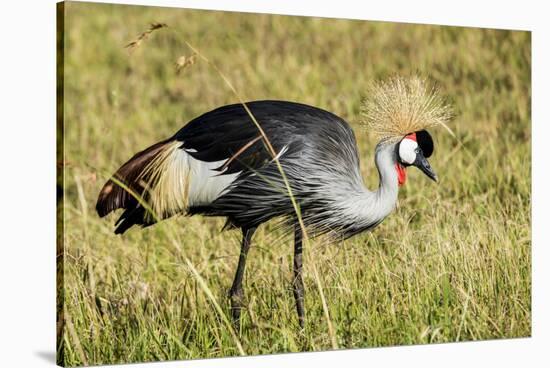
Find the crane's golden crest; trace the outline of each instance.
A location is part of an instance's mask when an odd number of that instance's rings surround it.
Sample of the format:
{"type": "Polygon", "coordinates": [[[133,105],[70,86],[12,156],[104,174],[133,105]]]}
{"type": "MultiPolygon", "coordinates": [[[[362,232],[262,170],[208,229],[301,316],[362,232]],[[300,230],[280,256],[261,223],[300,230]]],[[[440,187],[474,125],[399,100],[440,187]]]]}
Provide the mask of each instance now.
{"type": "Polygon", "coordinates": [[[410,78],[396,77],[374,85],[368,92],[368,96],[363,102],[361,109],[363,119],[362,123],[380,140],[389,143],[394,143],[410,133],[441,125],[450,131],[446,124],[452,117],[451,107],[446,103],[435,88],[430,88],[424,79],[415,76],[410,78]]]}

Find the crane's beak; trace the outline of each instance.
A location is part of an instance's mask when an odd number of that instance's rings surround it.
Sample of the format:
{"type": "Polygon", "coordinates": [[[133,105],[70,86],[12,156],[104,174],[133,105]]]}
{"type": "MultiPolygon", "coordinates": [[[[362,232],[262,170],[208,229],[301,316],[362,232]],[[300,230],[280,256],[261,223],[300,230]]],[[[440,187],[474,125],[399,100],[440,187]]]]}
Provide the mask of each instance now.
{"type": "Polygon", "coordinates": [[[421,171],[431,179],[436,182],[438,181],[438,177],[434,171],[431,167],[428,161],[424,156],[422,152],[419,152],[413,165],[420,169],[421,171]]]}

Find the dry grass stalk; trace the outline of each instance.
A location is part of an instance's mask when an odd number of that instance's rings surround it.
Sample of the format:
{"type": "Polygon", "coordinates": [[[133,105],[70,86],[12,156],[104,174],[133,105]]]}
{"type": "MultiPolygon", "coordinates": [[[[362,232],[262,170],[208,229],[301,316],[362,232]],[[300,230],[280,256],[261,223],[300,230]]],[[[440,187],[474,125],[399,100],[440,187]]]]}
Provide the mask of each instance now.
{"type": "Polygon", "coordinates": [[[126,48],[131,52],[138,47],[139,47],[142,42],[143,41],[152,33],[157,30],[160,29],[168,27],[166,23],[163,23],[153,22],[147,30],[143,32],[135,39],[126,45],[125,44],[125,48],[126,48]]]}
{"type": "Polygon", "coordinates": [[[196,53],[193,53],[193,54],[189,56],[185,56],[185,55],[179,57],[175,64],[176,70],[176,74],[178,74],[179,75],[182,70],[188,67],[193,65],[196,61],[196,53]]]}
{"type": "Polygon", "coordinates": [[[409,78],[395,77],[372,86],[367,97],[363,102],[361,109],[364,125],[381,140],[393,142],[410,133],[440,125],[444,127],[452,133],[446,124],[450,121],[452,114],[450,105],[446,104],[437,89],[428,87],[425,79],[414,76],[409,78]]]}
{"type": "Polygon", "coordinates": [[[228,318],[219,304],[217,303],[216,298],[207,284],[196,269],[188,258],[184,258],[187,266],[191,271],[197,281],[199,285],[210,301],[219,315],[222,319],[227,328],[227,331],[229,331],[241,356],[245,356],[246,354],[240,341],[228,318]]]}

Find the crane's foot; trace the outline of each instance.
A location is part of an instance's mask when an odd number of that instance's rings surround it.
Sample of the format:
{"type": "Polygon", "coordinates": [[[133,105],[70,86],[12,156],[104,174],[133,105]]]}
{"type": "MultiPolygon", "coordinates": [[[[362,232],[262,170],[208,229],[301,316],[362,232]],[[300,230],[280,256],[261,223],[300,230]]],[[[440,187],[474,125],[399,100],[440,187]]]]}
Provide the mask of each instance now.
{"type": "Polygon", "coordinates": [[[234,328],[238,331],[240,330],[240,322],[241,312],[244,307],[244,293],[242,288],[235,290],[231,289],[229,293],[231,304],[231,312],[233,324],[234,328]]]}
{"type": "Polygon", "coordinates": [[[305,312],[304,311],[304,286],[302,276],[302,232],[301,227],[297,224],[295,224],[295,238],[294,251],[293,274],[293,279],[292,284],[298,317],[298,321],[301,329],[304,329],[305,312]]]}
{"type": "Polygon", "coordinates": [[[303,331],[305,323],[304,300],[304,288],[302,280],[300,274],[299,277],[294,279],[293,286],[293,290],[298,318],[299,326],[303,331]]]}

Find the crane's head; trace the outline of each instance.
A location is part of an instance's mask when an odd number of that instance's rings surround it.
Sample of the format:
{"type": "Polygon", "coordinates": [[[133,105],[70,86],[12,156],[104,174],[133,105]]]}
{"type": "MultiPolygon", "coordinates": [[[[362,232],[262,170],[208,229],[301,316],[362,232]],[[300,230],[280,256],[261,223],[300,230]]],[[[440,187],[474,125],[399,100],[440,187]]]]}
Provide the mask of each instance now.
{"type": "Polygon", "coordinates": [[[438,126],[446,127],[452,116],[451,106],[447,104],[434,87],[429,87],[425,79],[414,76],[409,78],[397,77],[373,85],[362,105],[363,122],[369,130],[379,138],[381,143],[395,148],[395,164],[400,185],[404,184],[406,177],[406,166],[416,166],[431,179],[437,182],[437,176],[426,159],[432,155],[434,147],[432,138],[426,129],[438,126]]]}
{"type": "Polygon", "coordinates": [[[431,179],[437,182],[437,176],[431,167],[427,159],[433,153],[434,147],[433,141],[429,133],[425,130],[421,130],[416,132],[408,134],[396,145],[396,168],[398,176],[398,181],[399,185],[404,185],[406,178],[406,167],[411,166],[415,166],[418,168],[431,179]]]}

